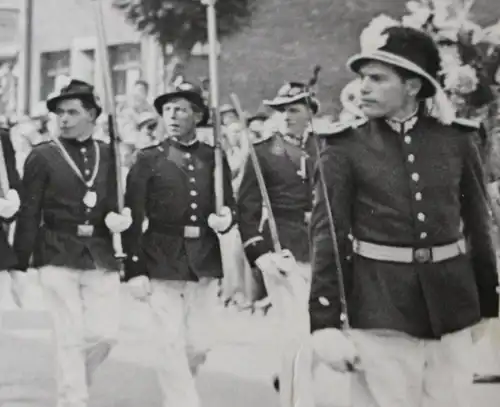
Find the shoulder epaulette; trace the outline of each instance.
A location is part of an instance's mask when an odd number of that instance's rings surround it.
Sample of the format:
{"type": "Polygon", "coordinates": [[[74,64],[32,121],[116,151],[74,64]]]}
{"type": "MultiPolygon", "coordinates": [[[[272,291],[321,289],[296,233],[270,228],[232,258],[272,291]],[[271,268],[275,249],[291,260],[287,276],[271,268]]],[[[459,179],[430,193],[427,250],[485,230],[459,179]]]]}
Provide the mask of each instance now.
{"type": "Polygon", "coordinates": [[[140,149],[141,152],[150,152],[155,150],[162,151],[163,147],[162,147],[160,142],[158,141],[156,141],[156,142],[152,144],[147,146],[140,149]]]}
{"type": "Polygon", "coordinates": [[[480,129],[481,124],[479,121],[463,118],[456,118],[453,122],[452,124],[458,125],[466,128],[472,130],[476,130],[480,129]]]}
{"type": "Polygon", "coordinates": [[[270,140],[274,138],[279,133],[272,132],[274,133],[268,132],[263,132],[261,137],[257,138],[253,141],[253,145],[257,145],[270,140]]]}
{"type": "Polygon", "coordinates": [[[55,145],[55,142],[53,140],[49,139],[48,140],[44,140],[39,142],[32,147],[35,148],[48,145],[55,145]]]}
{"type": "Polygon", "coordinates": [[[350,129],[355,129],[368,122],[367,118],[358,119],[349,121],[340,121],[334,122],[332,121],[327,123],[325,127],[315,127],[314,129],[317,134],[324,136],[337,135],[342,133],[350,129]]]}

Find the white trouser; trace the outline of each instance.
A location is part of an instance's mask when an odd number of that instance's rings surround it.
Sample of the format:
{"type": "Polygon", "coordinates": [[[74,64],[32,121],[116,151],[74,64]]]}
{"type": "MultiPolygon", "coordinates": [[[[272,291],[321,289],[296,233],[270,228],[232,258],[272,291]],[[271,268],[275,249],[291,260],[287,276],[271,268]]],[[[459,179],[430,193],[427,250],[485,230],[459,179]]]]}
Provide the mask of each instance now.
{"type": "Polygon", "coordinates": [[[200,403],[195,384],[194,375],[199,367],[204,361],[206,354],[212,345],[209,337],[213,329],[214,313],[216,309],[218,285],[216,279],[204,278],[197,282],[152,280],[152,292],[149,301],[157,330],[155,337],[158,341],[157,346],[161,354],[157,369],[162,393],[163,407],[199,407],[200,403]]]}
{"type": "Polygon", "coordinates": [[[440,340],[422,340],[401,333],[388,331],[380,332],[361,330],[351,330],[350,335],[360,354],[362,371],[353,375],[352,388],[352,407],[469,407],[473,374],[471,360],[473,356],[473,343],[470,329],[465,329],[445,336],[440,340]]]}
{"type": "Polygon", "coordinates": [[[295,360],[297,353],[308,339],[310,331],[310,323],[308,309],[308,303],[310,290],[311,270],[311,264],[298,262],[296,273],[292,273],[286,278],[264,275],[264,282],[275,313],[280,325],[278,346],[281,353],[281,361],[279,377],[280,381],[280,407],[292,407],[295,403],[295,394],[295,360]]]}
{"type": "Polygon", "coordinates": [[[91,383],[92,376],[97,368],[107,357],[116,341],[119,328],[120,282],[119,273],[102,270],[77,270],[51,266],[47,266],[40,269],[40,279],[43,288],[47,307],[52,316],[56,350],[58,401],[57,407],[86,407],[88,403],[88,389],[91,383]]]}

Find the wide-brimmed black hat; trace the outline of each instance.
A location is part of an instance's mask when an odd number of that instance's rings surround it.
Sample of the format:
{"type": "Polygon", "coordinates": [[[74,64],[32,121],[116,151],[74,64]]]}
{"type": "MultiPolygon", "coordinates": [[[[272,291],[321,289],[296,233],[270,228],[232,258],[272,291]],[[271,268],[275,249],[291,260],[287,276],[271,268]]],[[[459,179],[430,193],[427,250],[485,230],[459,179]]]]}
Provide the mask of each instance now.
{"type": "Polygon", "coordinates": [[[55,113],[58,103],[63,100],[74,99],[85,101],[93,106],[96,110],[98,116],[102,113],[102,109],[99,103],[98,97],[95,95],[93,86],[81,80],[73,79],[67,86],[63,87],[57,95],[47,100],[46,104],[49,111],[55,113]]]}
{"type": "Polygon", "coordinates": [[[350,69],[357,73],[365,63],[372,61],[376,61],[381,62],[404,69],[417,75],[423,80],[423,85],[421,93],[422,98],[426,98],[434,96],[439,85],[437,79],[440,68],[440,55],[437,45],[431,37],[426,33],[422,31],[411,27],[401,26],[391,26],[382,31],[378,39],[373,38],[373,43],[367,48],[363,49],[363,43],[361,53],[355,55],[348,60],[347,64],[350,69]]]}
{"type": "Polygon", "coordinates": [[[297,82],[287,82],[279,89],[276,96],[270,100],[264,100],[263,104],[272,108],[278,111],[283,111],[287,105],[294,103],[303,102],[310,106],[311,109],[314,115],[319,111],[320,103],[313,93],[305,84],[297,82]]]}
{"type": "Polygon", "coordinates": [[[158,114],[162,115],[163,106],[169,101],[176,98],[182,98],[187,100],[199,111],[203,114],[202,118],[197,124],[201,126],[207,123],[210,117],[209,110],[205,103],[201,87],[195,85],[189,82],[182,81],[181,83],[176,83],[170,91],[157,97],[154,102],[154,106],[158,113],[158,114]]]}

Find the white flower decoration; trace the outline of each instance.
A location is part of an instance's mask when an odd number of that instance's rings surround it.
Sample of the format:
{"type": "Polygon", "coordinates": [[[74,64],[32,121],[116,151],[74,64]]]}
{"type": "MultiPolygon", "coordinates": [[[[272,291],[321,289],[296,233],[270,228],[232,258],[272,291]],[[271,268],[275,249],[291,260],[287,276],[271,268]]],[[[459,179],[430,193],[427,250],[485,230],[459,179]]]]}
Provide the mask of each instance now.
{"type": "Polygon", "coordinates": [[[476,70],[472,66],[468,65],[463,65],[448,72],[445,76],[444,83],[445,89],[454,92],[465,95],[474,92],[477,88],[479,81],[476,70]]]}
{"type": "Polygon", "coordinates": [[[483,33],[484,35],[483,39],[486,41],[495,45],[500,45],[500,19],[497,23],[484,29],[483,33]]]}
{"type": "Polygon", "coordinates": [[[407,8],[410,13],[411,14],[403,16],[402,21],[402,25],[408,27],[416,28],[417,29],[421,29],[428,20],[431,15],[431,10],[426,6],[416,1],[409,1],[407,4],[407,8]]]}
{"type": "Polygon", "coordinates": [[[439,51],[441,62],[441,69],[440,73],[446,75],[450,72],[462,66],[462,62],[457,46],[452,45],[450,46],[440,46],[439,51]]]}
{"type": "Polygon", "coordinates": [[[383,33],[385,29],[392,27],[401,25],[398,21],[386,15],[382,14],[377,17],[373,19],[367,27],[362,32],[360,37],[360,41],[361,49],[363,53],[369,53],[377,50],[381,48],[386,44],[388,39],[388,35],[383,33]]]}

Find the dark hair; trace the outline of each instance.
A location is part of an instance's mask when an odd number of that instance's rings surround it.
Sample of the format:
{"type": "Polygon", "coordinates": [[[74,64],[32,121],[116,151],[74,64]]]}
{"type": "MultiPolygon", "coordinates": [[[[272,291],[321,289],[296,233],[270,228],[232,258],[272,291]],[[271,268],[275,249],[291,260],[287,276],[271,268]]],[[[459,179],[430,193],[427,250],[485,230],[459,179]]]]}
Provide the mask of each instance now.
{"type": "Polygon", "coordinates": [[[147,81],[140,79],[135,82],[135,86],[139,85],[144,87],[144,88],[147,94],[149,91],[149,83],[147,81]]]}
{"type": "Polygon", "coordinates": [[[88,99],[82,98],[78,100],[80,100],[82,105],[85,110],[89,111],[93,110],[95,113],[95,118],[93,119],[97,119],[98,113],[97,109],[94,103],[88,99]]]}

